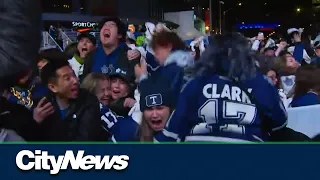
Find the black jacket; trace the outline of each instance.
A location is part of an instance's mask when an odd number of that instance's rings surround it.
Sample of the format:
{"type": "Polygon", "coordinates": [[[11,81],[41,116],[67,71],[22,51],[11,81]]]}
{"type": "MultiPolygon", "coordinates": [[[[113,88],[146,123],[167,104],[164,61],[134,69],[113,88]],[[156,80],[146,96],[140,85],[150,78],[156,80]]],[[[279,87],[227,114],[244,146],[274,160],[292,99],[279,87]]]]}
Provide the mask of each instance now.
{"type": "Polygon", "coordinates": [[[3,128],[13,130],[24,139],[27,141],[44,141],[42,134],[42,130],[39,124],[34,120],[33,119],[33,115],[32,111],[28,110],[28,109],[21,105],[10,102],[4,98],[0,96],[0,128],[3,128]]]}
{"type": "Polygon", "coordinates": [[[127,107],[124,107],[124,105],[125,99],[128,97],[124,97],[110,103],[109,106],[109,107],[113,112],[119,116],[124,116],[124,117],[128,116],[129,111],[130,113],[131,108],[127,107]]]}
{"type": "MultiPolygon", "coordinates": [[[[100,106],[98,101],[96,97],[85,90],[80,89],[78,98],[72,102],[64,119],[61,118],[60,111],[56,105],[56,109],[55,113],[46,119],[41,123],[41,126],[44,131],[44,137],[46,141],[96,141],[103,140],[107,141],[108,136],[103,129],[100,116],[100,106]]],[[[52,104],[57,105],[56,101],[55,96],[51,94],[52,95],[47,96],[48,99],[52,104]]]]}
{"type": "Polygon", "coordinates": [[[270,133],[270,137],[269,141],[274,142],[304,142],[311,141],[311,139],[309,137],[302,133],[295,131],[294,130],[287,127],[285,127],[280,130],[270,133]]]}

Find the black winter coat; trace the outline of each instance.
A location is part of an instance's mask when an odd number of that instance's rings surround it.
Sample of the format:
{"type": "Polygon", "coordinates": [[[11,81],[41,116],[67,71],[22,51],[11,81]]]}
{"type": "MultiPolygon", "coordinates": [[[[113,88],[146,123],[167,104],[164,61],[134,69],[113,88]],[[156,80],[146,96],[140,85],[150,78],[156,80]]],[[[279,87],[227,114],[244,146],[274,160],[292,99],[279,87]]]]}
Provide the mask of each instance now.
{"type": "Polygon", "coordinates": [[[39,124],[33,119],[33,115],[32,111],[28,110],[28,109],[21,105],[10,102],[6,99],[2,97],[0,97],[0,128],[3,128],[13,130],[25,140],[28,141],[43,141],[42,130],[39,124]]]}
{"type": "MultiPolygon", "coordinates": [[[[56,107],[55,113],[46,119],[40,124],[45,133],[43,134],[45,141],[107,141],[108,136],[104,130],[103,131],[100,115],[100,105],[96,97],[85,90],[80,89],[78,99],[74,100],[69,107],[66,115],[64,119],[61,118],[60,111],[58,107],[56,107]]],[[[52,104],[56,105],[56,100],[54,95],[51,94],[46,97],[52,104]]]]}

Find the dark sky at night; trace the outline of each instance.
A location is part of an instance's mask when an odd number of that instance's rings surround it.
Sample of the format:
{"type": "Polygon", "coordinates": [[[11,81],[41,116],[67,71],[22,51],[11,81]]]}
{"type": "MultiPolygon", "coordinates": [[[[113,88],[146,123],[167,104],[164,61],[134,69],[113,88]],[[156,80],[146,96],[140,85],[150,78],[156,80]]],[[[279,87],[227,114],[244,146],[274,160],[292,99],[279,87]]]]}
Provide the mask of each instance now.
{"type": "MultiPolygon", "coordinates": [[[[306,29],[306,32],[311,31],[315,31],[316,25],[316,17],[319,17],[319,15],[316,16],[312,10],[312,0],[269,0],[224,0],[224,5],[222,5],[222,11],[229,10],[226,14],[225,18],[226,28],[228,29],[232,29],[233,25],[238,24],[243,22],[248,23],[276,23],[281,24],[281,28],[277,29],[280,31],[285,32],[287,28],[292,27],[302,27],[306,29]],[[238,4],[241,3],[241,6],[238,4]]],[[[174,6],[185,6],[186,9],[191,6],[201,5],[205,8],[209,8],[209,0],[181,0],[179,1],[189,2],[182,5],[178,3],[174,6]]],[[[219,0],[212,0],[213,20],[213,24],[216,28],[219,24],[219,0]]]]}
{"type": "Polygon", "coordinates": [[[288,1],[276,0],[259,0],[255,1],[243,1],[241,6],[237,6],[237,3],[231,3],[231,1],[225,1],[224,9],[228,9],[230,6],[235,8],[228,13],[229,19],[238,19],[238,21],[257,22],[278,22],[282,24],[293,25],[302,25],[305,23],[309,25],[313,15],[311,10],[312,8],[311,0],[292,0],[288,1]],[[300,12],[298,12],[298,8],[300,8],[300,12]]]}
{"type": "Polygon", "coordinates": [[[281,28],[277,29],[280,31],[285,32],[287,28],[292,27],[302,27],[306,29],[306,32],[311,30],[313,28],[311,24],[315,23],[315,18],[312,11],[312,5],[311,1],[303,0],[292,0],[288,1],[276,0],[260,0],[256,1],[244,1],[241,6],[237,6],[237,3],[230,3],[225,2],[225,7],[236,6],[226,16],[226,23],[229,28],[233,24],[241,22],[250,23],[277,23],[281,24],[281,28]]]}

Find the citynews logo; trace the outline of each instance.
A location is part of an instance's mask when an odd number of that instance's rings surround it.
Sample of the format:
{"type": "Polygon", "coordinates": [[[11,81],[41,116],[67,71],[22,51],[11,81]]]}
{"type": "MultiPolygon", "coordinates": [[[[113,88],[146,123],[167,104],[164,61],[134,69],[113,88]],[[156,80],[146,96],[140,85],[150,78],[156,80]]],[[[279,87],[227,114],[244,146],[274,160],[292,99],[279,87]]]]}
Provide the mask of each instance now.
{"type": "Polygon", "coordinates": [[[48,151],[35,150],[34,152],[27,150],[22,150],[17,154],[16,159],[16,164],[18,168],[24,171],[28,171],[33,169],[36,170],[45,170],[50,171],[50,175],[56,175],[62,170],[67,170],[70,164],[72,170],[84,170],[84,171],[92,169],[99,170],[108,170],[112,169],[120,171],[128,168],[129,156],[125,155],[106,156],[94,155],[96,156],[90,155],[84,155],[86,151],[82,150],[77,152],[76,157],[74,152],[70,150],[66,151],[65,155],[53,156],[55,155],[48,155],[48,151]]]}

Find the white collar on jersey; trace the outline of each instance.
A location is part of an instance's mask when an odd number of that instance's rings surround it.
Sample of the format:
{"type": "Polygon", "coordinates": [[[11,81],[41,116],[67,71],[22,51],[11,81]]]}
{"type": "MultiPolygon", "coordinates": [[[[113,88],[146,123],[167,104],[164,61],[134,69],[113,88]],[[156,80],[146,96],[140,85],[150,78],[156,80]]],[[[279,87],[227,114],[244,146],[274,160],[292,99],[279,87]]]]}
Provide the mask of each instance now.
{"type": "Polygon", "coordinates": [[[194,63],[194,59],[191,55],[191,54],[185,51],[177,50],[178,51],[174,51],[169,55],[164,64],[164,66],[171,65],[169,64],[175,63],[180,67],[185,67],[194,63]]]}

